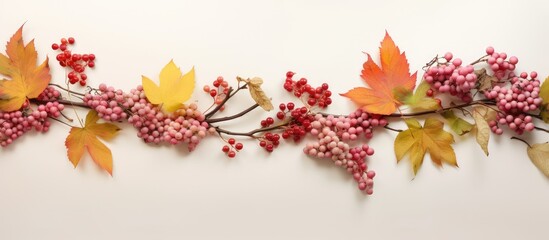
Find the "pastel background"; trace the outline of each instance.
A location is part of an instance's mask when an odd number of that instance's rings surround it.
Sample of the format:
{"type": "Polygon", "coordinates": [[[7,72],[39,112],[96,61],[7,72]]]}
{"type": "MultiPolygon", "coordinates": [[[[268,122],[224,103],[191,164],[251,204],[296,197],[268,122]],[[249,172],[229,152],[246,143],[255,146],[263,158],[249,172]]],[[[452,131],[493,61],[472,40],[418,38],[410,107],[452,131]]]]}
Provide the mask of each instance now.
{"type": "MultiPolygon", "coordinates": [[[[355,183],[346,173],[326,160],[311,159],[302,154],[303,144],[285,144],[269,155],[252,140],[244,140],[245,150],[234,159],[227,159],[221,151],[222,142],[214,137],[208,138],[190,155],[182,148],[146,145],[135,136],[135,130],[125,123],[119,136],[109,143],[114,156],[114,178],[98,169],[87,156],[75,170],[67,159],[64,140],[70,128],[56,123],[47,134],[28,134],[0,152],[0,239],[406,239],[544,239],[546,234],[549,196],[549,182],[529,161],[524,144],[509,139],[511,135],[493,137],[489,145],[491,153],[487,158],[472,137],[456,138],[455,148],[460,168],[437,169],[427,158],[418,176],[413,177],[409,162],[396,163],[393,151],[394,132],[378,130],[369,144],[377,151],[368,164],[376,172],[374,196],[367,196],[358,191],[355,183]]],[[[204,110],[210,103],[209,97],[200,91],[202,86],[221,76],[231,80],[236,76],[264,78],[267,94],[277,102],[296,101],[283,91],[282,85],[286,71],[291,70],[317,84],[328,82],[335,94],[363,84],[359,76],[365,57],[363,51],[377,54],[379,44],[386,30],[407,55],[412,69],[418,70],[435,55],[451,51],[466,62],[472,62],[482,55],[488,44],[519,58],[518,70],[537,71],[543,77],[548,76],[549,30],[547,23],[548,1],[301,1],[163,1],[50,1],[0,0],[0,41],[5,42],[25,22],[24,37],[28,40],[35,37],[40,59],[49,56],[55,83],[62,83],[64,73],[53,59],[55,54],[49,47],[63,37],[76,37],[75,52],[91,52],[97,54],[96,69],[88,71],[90,85],[96,86],[103,82],[127,91],[141,83],[141,75],[156,77],[160,69],[172,59],[183,69],[196,68],[198,88],[192,98],[204,110]]],[[[244,118],[228,124],[230,128],[244,130],[256,126],[267,114],[258,109],[244,118]]],[[[335,95],[329,112],[341,114],[350,112],[354,107],[348,100],[335,95]]],[[[227,112],[235,112],[252,103],[248,95],[244,94],[229,102],[227,112]]],[[[539,133],[527,138],[531,142],[548,141],[548,134],[539,133]]]]}

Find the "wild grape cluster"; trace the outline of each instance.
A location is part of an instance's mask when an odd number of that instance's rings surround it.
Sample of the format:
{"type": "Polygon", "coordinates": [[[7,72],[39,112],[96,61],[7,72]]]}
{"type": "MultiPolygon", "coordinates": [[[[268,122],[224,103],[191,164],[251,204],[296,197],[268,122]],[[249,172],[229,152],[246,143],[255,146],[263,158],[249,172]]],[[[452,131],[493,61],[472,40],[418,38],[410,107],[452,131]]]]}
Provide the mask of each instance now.
{"type": "Polygon", "coordinates": [[[297,81],[293,80],[295,73],[289,70],[286,74],[286,79],[284,85],[284,89],[288,91],[293,93],[296,97],[306,97],[306,102],[310,107],[317,106],[321,108],[325,108],[330,105],[332,101],[331,97],[332,93],[329,89],[329,85],[326,83],[324,83],[320,86],[315,88],[311,86],[306,78],[301,78],[297,81]]]}
{"type": "Polygon", "coordinates": [[[463,65],[462,60],[458,58],[453,59],[453,54],[448,52],[443,57],[446,62],[439,63],[437,60],[437,65],[429,67],[426,71],[423,77],[424,77],[425,81],[431,85],[431,91],[442,93],[449,93],[454,96],[460,97],[462,101],[467,102],[472,101],[471,89],[475,87],[477,80],[473,65],[463,65]]]}
{"type": "Polygon", "coordinates": [[[366,138],[371,138],[373,134],[372,129],[377,126],[383,126],[387,125],[387,121],[383,118],[379,116],[366,113],[361,110],[358,110],[346,116],[342,116],[336,117],[332,115],[324,116],[320,114],[315,115],[315,120],[311,124],[311,128],[310,133],[317,137],[318,141],[313,143],[308,143],[303,150],[306,154],[320,158],[328,158],[332,160],[335,165],[345,168],[353,177],[357,181],[359,189],[364,191],[368,194],[373,194],[373,178],[375,175],[375,171],[368,171],[368,167],[366,161],[366,157],[374,154],[374,150],[366,144],[355,147],[351,147],[348,142],[356,140],[362,135],[366,138]]]}
{"type": "Polygon", "coordinates": [[[75,39],[72,37],[67,38],[62,38],[59,43],[52,43],[51,49],[60,51],[60,53],[56,55],[56,59],[62,67],[70,69],[67,75],[70,84],[74,84],[78,83],[82,86],[86,86],[88,77],[84,72],[87,67],[91,68],[95,68],[95,58],[96,58],[94,54],[82,54],[72,53],[70,49],[69,50],[69,45],[73,45],[75,43],[75,39]]]}
{"type": "Polygon", "coordinates": [[[205,121],[205,116],[197,109],[197,105],[193,103],[188,106],[184,105],[174,113],[168,114],[163,112],[159,107],[152,104],[147,100],[144,92],[142,86],[132,89],[129,93],[125,93],[121,90],[116,90],[112,87],[101,84],[97,90],[96,94],[86,94],[83,101],[91,108],[96,110],[99,116],[108,121],[116,121],[127,117],[129,122],[138,130],[137,136],[148,143],[157,143],[165,142],[173,144],[186,143],[190,152],[200,143],[198,142],[208,134],[216,130],[210,127],[205,121]]]}
{"type": "Polygon", "coordinates": [[[22,108],[16,111],[8,112],[4,112],[0,111],[0,146],[5,147],[9,145],[14,141],[25,133],[34,129],[36,132],[47,132],[51,124],[48,118],[56,118],[60,116],[65,107],[65,106],[56,101],[60,98],[60,93],[52,87],[48,87],[39,95],[38,100],[46,102],[43,104],[39,104],[36,106],[31,106],[28,102],[23,105],[22,108]]]}
{"type": "Polygon", "coordinates": [[[528,115],[528,112],[535,111],[540,107],[542,100],[539,95],[541,82],[537,77],[537,73],[533,72],[528,76],[527,72],[523,72],[518,76],[511,75],[510,86],[495,86],[489,91],[485,91],[486,98],[495,100],[497,106],[500,111],[497,115],[497,119],[490,122],[489,124],[493,132],[497,134],[501,134],[504,132],[498,125],[506,125],[520,135],[525,131],[532,131],[535,127],[531,116],[528,115]]]}

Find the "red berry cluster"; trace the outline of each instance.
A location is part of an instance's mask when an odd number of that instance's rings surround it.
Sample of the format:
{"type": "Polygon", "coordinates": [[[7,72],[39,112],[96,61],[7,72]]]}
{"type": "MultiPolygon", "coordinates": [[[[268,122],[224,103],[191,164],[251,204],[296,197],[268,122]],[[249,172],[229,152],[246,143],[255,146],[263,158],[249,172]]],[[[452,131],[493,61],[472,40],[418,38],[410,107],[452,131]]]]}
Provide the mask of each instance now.
{"type": "Polygon", "coordinates": [[[327,83],[323,83],[320,87],[313,87],[307,83],[307,78],[302,78],[297,81],[293,80],[294,72],[288,71],[286,74],[286,80],[284,84],[284,88],[289,92],[293,92],[294,95],[299,98],[303,96],[303,97],[307,97],[307,103],[310,107],[317,106],[321,108],[325,108],[330,105],[332,101],[331,97],[332,93],[329,89],[329,85],[327,83]]]}
{"type": "Polygon", "coordinates": [[[228,144],[229,145],[225,145],[222,147],[222,151],[230,158],[234,158],[235,157],[237,152],[243,149],[243,144],[239,142],[235,142],[237,141],[233,138],[231,138],[227,140],[228,144]]]}
{"type": "Polygon", "coordinates": [[[306,133],[311,131],[312,128],[311,123],[315,120],[313,115],[311,115],[306,107],[295,108],[295,106],[291,101],[284,106],[284,104],[280,104],[279,108],[281,109],[281,113],[285,111],[282,109],[287,109],[292,119],[288,126],[282,134],[282,138],[287,139],[291,138],[296,142],[306,135],[306,133]]]}
{"type": "Polygon", "coordinates": [[[267,152],[273,152],[274,148],[276,148],[280,143],[280,135],[275,133],[268,132],[264,134],[259,143],[260,147],[264,148],[267,152]]]}
{"type": "Polygon", "coordinates": [[[87,76],[84,72],[86,67],[94,68],[95,64],[95,58],[96,58],[94,54],[80,54],[72,53],[68,48],[69,45],[73,45],[75,43],[75,39],[71,37],[67,38],[69,39],[63,38],[60,40],[60,44],[54,42],[51,46],[53,50],[59,50],[60,52],[56,57],[56,59],[62,67],[67,67],[71,69],[67,76],[71,84],[79,83],[82,87],[86,85],[87,76]]]}
{"type": "MultiPolygon", "coordinates": [[[[213,98],[216,105],[220,105],[227,96],[230,87],[227,81],[225,81],[223,77],[219,76],[217,79],[212,82],[212,86],[206,85],[204,85],[203,90],[204,92],[208,94],[213,98]]],[[[224,110],[225,106],[221,106],[220,112],[224,110]]]]}

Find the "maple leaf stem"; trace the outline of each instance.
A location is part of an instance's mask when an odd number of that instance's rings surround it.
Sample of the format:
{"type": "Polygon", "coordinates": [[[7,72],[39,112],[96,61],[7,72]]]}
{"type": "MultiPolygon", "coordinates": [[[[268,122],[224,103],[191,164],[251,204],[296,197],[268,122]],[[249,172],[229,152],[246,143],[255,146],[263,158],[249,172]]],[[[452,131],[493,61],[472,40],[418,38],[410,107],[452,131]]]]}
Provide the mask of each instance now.
{"type": "Polygon", "coordinates": [[[253,110],[258,107],[260,106],[256,103],[250,107],[236,114],[230,116],[218,118],[214,118],[206,119],[205,121],[210,124],[213,123],[219,122],[226,121],[238,118],[253,110]]]}
{"type": "Polygon", "coordinates": [[[511,138],[511,139],[518,140],[524,143],[530,148],[531,148],[531,145],[525,140],[514,136],[512,137],[511,138]]]}
{"type": "Polygon", "coordinates": [[[220,104],[215,107],[217,108],[215,108],[205,115],[205,119],[209,119],[210,118],[221,109],[228,100],[236,94],[242,89],[245,89],[247,86],[247,84],[243,84],[243,85],[238,87],[233,93],[233,88],[230,88],[227,94],[227,95],[220,104]]]}

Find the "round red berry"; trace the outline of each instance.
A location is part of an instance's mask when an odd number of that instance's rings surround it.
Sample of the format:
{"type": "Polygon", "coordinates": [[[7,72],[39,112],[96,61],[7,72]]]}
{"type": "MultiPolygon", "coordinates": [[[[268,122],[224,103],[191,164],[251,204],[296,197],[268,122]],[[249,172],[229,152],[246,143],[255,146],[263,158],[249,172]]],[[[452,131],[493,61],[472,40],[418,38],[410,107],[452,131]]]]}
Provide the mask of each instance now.
{"type": "Polygon", "coordinates": [[[68,39],[68,43],[70,44],[74,44],[75,43],[75,39],[73,37],[69,37],[68,39]]]}
{"type": "Polygon", "coordinates": [[[240,150],[244,149],[243,148],[243,144],[241,143],[236,143],[235,148],[235,149],[240,150]]]}
{"type": "Polygon", "coordinates": [[[228,155],[229,158],[234,158],[236,156],[236,152],[235,152],[231,150],[232,151],[229,151],[227,155],[228,155]]]}
{"type": "Polygon", "coordinates": [[[224,145],[222,148],[222,151],[226,153],[229,152],[230,148],[228,145],[224,145]]]}
{"type": "Polygon", "coordinates": [[[294,103],[290,102],[286,105],[288,110],[293,110],[295,106],[294,103]]]}
{"type": "Polygon", "coordinates": [[[232,145],[234,145],[236,141],[234,138],[230,138],[229,140],[228,138],[228,143],[232,145]]]}
{"type": "Polygon", "coordinates": [[[53,50],[58,50],[59,49],[59,45],[57,43],[53,43],[51,47],[52,47],[53,50]]]}

